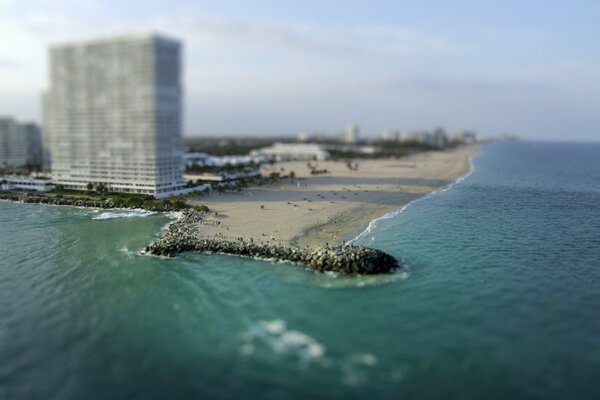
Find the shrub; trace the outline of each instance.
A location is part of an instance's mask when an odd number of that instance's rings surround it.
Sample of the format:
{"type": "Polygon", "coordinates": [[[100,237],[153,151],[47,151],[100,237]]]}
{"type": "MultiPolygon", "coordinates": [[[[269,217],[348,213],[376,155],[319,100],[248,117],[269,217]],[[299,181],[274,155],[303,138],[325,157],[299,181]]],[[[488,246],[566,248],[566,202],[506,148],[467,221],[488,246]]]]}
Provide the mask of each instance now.
{"type": "Polygon", "coordinates": [[[177,210],[187,208],[187,204],[183,200],[179,199],[176,199],[172,201],[172,204],[173,208],[177,210]]]}
{"type": "Polygon", "coordinates": [[[142,198],[136,197],[132,197],[127,200],[127,204],[130,206],[135,207],[140,207],[143,205],[144,201],[142,198]]]}
{"type": "Polygon", "coordinates": [[[199,212],[208,212],[211,210],[205,205],[195,205],[197,206],[193,206],[193,209],[199,212]]]}

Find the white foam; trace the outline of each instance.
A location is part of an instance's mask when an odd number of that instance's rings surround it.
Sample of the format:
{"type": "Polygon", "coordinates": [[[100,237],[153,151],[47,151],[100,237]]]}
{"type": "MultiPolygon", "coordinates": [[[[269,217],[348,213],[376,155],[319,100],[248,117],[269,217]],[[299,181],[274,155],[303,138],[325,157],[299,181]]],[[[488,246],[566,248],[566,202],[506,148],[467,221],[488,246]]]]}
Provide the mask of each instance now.
{"type": "Polygon", "coordinates": [[[469,171],[464,175],[458,178],[451,183],[441,188],[435,190],[423,196],[409,202],[400,208],[387,213],[382,216],[370,221],[366,229],[357,236],[346,243],[350,244],[368,235],[378,227],[381,221],[393,218],[404,212],[411,206],[417,202],[430,198],[441,192],[445,192],[453,187],[457,184],[462,182],[470,176],[475,170],[473,159],[474,156],[469,156],[469,171]]]}
{"type": "Polygon", "coordinates": [[[104,212],[99,215],[92,218],[94,220],[108,220],[112,219],[133,218],[141,218],[156,214],[157,212],[141,210],[143,211],[119,212],[104,212]]]}
{"type": "Polygon", "coordinates": [[[281,319],[261,320],[250,325],[249,329],[241,335],[242,341],[238,352],[245,357],[280,357],[296,359],[300,368],[314,367],[332,370],[340,379],[342,385],[357,386],[365,384],[374,379],[382,379],[388,381],[397,382],[403,379],[402,373],[399,369],[386,367],[375,354],[368,352],[361,352],[341,354],[337,357],[327,356],[325,346],[306,333],[295,330],[289,329],[285,321],[281,319]]]}
{"type": "Polygon", "coordinates": [[[300,331],[288,329],[285,322],[279,318],[274,320],[262,320],[252,326],[250,330],[242,335],[242,337],[245,343],[240,347],[240,353],[247,356],[252,355],[256,352],[258,343],[266,344],[275,354],[290,354],[296,357],[304,365],[317,361],[324,366],[330,365],[325,356],[326,351],[325,346],[312,337],[300,331]]]}
{"type": "Polygon", "coordinates": [[[171,211],[166,214],[167,217],[172,220],[178,220],[182,218],[183,216],[183,212],[179,211],[171,211]]]}
{"type": "Polygon", "coordinates": [[[356,288],[370,287],[382,285],[402,280],[406,280],[410,275],[410,269],[404,268],[389,274],[371,275],[351,276],[332,273],[328,273],[315,275],[316,283],[319,287],[330,289],[342,289],[351,287],[356,288]]]}

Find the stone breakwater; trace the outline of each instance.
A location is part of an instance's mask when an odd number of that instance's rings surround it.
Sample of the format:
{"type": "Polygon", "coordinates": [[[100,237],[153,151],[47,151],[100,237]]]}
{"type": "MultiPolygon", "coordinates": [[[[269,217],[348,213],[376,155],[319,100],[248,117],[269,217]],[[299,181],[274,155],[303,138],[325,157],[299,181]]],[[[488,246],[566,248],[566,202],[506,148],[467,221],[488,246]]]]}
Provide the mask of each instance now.
{"type": "Polygon", "coordinates": [[[353,246],[347,245],[321,248],[314,250],[295,248],[273,244],[256,243],[240,239],[236,241],[218,238],[214,239],[203,237],[201,231],[202,213],[192,210],[182,211],[181,217],[167,226],[163,232],[162,236],[151,244],[145,249],[148,254],[170,257],[183,252],[200,252],[219,253],[268,259],[275,259],[302,264],[311,269],[322,272],[329,271],[354,275],[362,275],[386,273],[399,268],[397,260],[392,256],[380,250],[359,246],[353,246]]]}
{"type": "Polygon", "coordinates": [[[111,209],[115,208],[124,209],[142,209],[150,211],[173,211],[174,209],[170,204],[162,204],[142,205],[138,204],[134,205],[129,205],[125,203],[115,203],[109,199],[105,200],[81,199],[70,197],[59,197],[43,195],[0,193],[0,200],[5,200],[13,202],[24,203],[43,204],[80,207],[94,208],[111,209]]]}

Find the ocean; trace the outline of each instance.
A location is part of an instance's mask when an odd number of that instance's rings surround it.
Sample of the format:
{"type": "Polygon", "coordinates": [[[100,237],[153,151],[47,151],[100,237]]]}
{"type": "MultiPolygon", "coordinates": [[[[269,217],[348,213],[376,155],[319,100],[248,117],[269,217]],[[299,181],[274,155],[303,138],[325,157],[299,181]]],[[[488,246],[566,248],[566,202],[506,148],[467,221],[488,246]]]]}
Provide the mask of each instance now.
{"type": "Polygon", "coordinates": [[[163,399],[167,398],[264,399],[399,399],[600,399],[600,144],[507,142],[488,144],[474,160],[470,176],[374,223],[356,242],[387,251],[400,259],[407,269],[394,275],[371,277],[343,277],[311,272],[294,265],[228,256],[188,254],[171,259],[137,255],[170,220],[165,215],[0,202],[0,399],[163,399]]]}

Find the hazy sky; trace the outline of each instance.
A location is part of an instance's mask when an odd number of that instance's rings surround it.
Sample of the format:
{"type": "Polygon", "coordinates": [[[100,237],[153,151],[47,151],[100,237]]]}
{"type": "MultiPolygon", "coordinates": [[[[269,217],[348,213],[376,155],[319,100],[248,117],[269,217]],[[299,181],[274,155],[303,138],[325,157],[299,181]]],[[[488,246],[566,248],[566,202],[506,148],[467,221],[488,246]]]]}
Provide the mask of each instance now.
{"type": "Polygon", "coordinates": [[[171,1],[0,0],[0,115],[12,115],[22,119],[41,120],[39,94],[46,84],[46,48],[49,43],[132,32],[158,31],[183,40],[185,47],[185,135],[221,134],[295,134],[301,131],[337,131],[351,121],[358,122],[364,135],[377,135],[387,127],[408,130],[442,125],[449,129],[471,128],[485,134],[508,132],[531,138],[571,140],[600,140],[600,1],[506,0],[501,1],[265,0],[171,1]]]}

